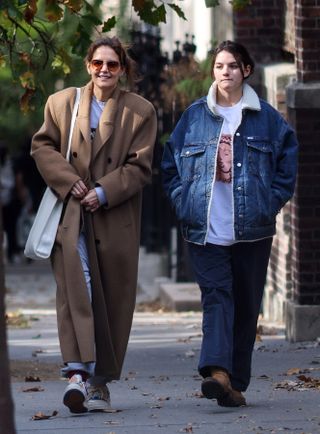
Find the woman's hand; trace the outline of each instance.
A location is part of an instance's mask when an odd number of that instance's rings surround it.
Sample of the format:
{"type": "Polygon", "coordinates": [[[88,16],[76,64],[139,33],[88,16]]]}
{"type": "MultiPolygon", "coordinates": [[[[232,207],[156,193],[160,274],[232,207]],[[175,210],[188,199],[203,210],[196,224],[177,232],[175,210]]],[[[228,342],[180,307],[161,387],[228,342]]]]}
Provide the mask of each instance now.
{"type": "Polygon", "coordinates": [[[88,192],[88,190],[86,186],[82,180],[79,180],[72,186],[71,191],[70,191],[73,196],[78,199],[83,199],[84,197],[88,192]]]}
{"type": "Polygon", "coordinates": [[[100,203],[95,189],[91,189],[81,201],[80,203],[85,207],[86,211],[93,212],[97,210],[100,206],[100,203]]]}

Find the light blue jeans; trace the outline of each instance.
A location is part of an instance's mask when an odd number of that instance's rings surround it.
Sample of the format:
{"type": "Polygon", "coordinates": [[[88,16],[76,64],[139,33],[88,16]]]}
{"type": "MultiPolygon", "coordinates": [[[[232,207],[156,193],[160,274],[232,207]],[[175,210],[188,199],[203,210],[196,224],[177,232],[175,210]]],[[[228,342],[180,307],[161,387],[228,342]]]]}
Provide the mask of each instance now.
{"type": "MultiPolygon", "coordinates": [[[[79,236],[78,244],[77,248],[81,261],[89,296],[91,302],[92,301],[92,297],[91,278],[90,271],[88,254],[86,242],[84,232],[81,232],[79,236]]],[[[80,362],[69,362],[61,371],[63,376],[68,376],[69,371],[83,371],[87,373],[90,377],[94,375],[95,367],[95,362],[82,363],[80,362]]]]}

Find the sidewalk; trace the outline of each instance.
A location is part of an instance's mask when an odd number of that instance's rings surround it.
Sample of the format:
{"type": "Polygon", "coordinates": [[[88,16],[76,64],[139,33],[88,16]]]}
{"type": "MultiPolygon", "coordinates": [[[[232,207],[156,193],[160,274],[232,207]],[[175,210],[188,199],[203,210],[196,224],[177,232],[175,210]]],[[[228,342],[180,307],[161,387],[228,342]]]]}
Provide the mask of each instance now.
{"type": "Polygon", "coordinates": [[[7,311],[13,310],[24,299],[22,312],[29,321],[29,328],[8,328],[8,337],[13,380],[12,387],[16,410],[17,434],[46,433],[64,434],[75,431],[79,434],[110,434],[197,433],[201,434],[224,433],[232,434],[247,433],[320,433],[320,347],[318,342],[290,344],[284,340],[283,330],[264,325],[265,332],[257,342],[253,356],[253,375],[251,384],[246,394],[248,406],[236,409],[218,407],[216,402],[202,398],[200,393],[201,381],[196,369],[201,340],[201,314],[192,312],[139,312],[135,314],[129,346],[121,380],[110,384],[113,412],[73,415],[63,406],[61,399],[66,382],[59,378],[58,371],[61,362],[57,337],[54,304],[54,293],[50,288],[51,276],[44,265],[30,269],[30,279],[17,277],[24,275],[22,271],[7,272],[7,283],[12,282],[7,302],[7,311]],[[56,416],[46,420],[31,420],[36,413],[41,412],[46,415],[51,415],[56,411],[56,416]],[[25,376],[40,377],[41,382],[24,382],[25,376]],[[32,388],[39,391],[23,391],[32,388]],[[44,293],[48,301],[46,306],[44,293]]]}

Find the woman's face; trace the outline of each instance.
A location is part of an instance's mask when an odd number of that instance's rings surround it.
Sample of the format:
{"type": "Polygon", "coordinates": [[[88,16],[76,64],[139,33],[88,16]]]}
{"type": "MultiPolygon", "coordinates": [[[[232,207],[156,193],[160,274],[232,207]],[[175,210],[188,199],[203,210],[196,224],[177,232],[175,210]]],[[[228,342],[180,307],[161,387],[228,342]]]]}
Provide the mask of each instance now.
{"type": "Polygon", "coordinates": [[[213,68],[213,75],[217,84],[218,88],[222,91],[228,93],[233,93],[238,91],[242,88],[244,77],[247,77],[250,73],[250,65],[246,66],[242,65],[242,72],[234,57],[230,52],[226,51],[221,51],[217,56],[213,68]]]}
{"type": "Polygon", "coordinates": [[[87,63],[87,70],[90,75],[95,87],[99,88],[102,93],[108,92],[114,88],[117,84],[121,75],[122,75],[124,71],[120,64],[120,59],[116,52],[110,47],[105,45],[97,48],[94,52],[91,61],[87,63]]]}

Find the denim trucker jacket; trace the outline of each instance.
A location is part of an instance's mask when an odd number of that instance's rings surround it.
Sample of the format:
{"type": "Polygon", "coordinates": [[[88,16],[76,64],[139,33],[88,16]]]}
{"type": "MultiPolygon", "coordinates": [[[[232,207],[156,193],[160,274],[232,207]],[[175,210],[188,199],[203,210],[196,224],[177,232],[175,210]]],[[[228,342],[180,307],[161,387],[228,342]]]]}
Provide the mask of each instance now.
{"type": "MultiPolygon", "coordinates": [[[[234,236],[236,241],[251,241],[275,235],[276,216],[284,205],[293,196],[297,166],[297,154],[298,144],[293,130],[284,119],[273,107],[263,100],[259,99],[254,90],[249,85],[244,84],[241,122],[234,136],[233,145],[233,171],[232,176],[233,190],[234,236]]],[[[181,224],[183,236],[187,241],[202,245],[206,244],[209,227],[210,208],[216,171],[217,149],[224,119],[214,111],[215,104],[216,86],[214,82],[211,89],[211,98],[203,97],[188,107],[181,117],[165,146],[161,165],[163,186],[181,224]]]]}

